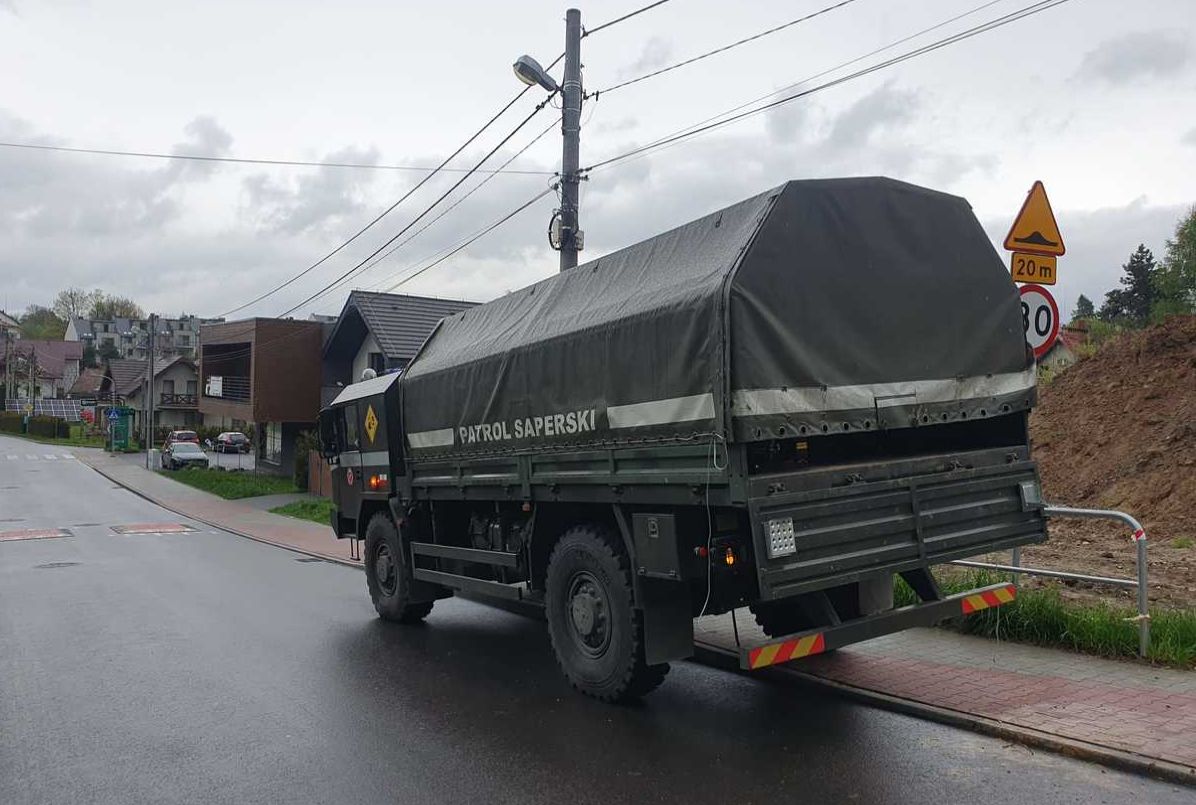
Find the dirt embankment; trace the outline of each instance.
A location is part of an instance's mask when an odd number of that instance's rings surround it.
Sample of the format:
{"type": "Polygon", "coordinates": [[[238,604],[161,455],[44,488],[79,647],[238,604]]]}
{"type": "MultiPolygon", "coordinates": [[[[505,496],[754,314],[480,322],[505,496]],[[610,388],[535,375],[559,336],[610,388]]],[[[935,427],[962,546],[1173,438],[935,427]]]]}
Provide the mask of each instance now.
{"type": "MultiPolygon", "coordinates": [[[[1151,600],[1172,607],[1196,607],[1196,316],[1184,316],[1141,331],[1127,333],[1103,345],[1093,356],[1085,358],[1040,387],[1039,403],[1030,420],[1033,454],[1039,463],[1047,501],[1065,505],[1126,510],[1142,522],[1148,533],[1151,600]]],[[[1054,520],[1049,544],[1024,551],[1024,563],[1050,568],[1124,577],[1134,576],[1134,549],[1125,528],[1113,523],[1054,520]]],[[[1132,600],[1132,590],[1120,594],[1132,600]]]]}

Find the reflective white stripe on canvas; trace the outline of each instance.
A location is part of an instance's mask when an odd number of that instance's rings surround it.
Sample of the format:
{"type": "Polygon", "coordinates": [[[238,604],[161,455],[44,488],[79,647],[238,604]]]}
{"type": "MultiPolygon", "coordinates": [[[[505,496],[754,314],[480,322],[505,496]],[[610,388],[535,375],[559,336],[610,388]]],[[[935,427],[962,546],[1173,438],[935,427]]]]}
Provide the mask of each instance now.
{"type": "Polygon", "coordinates": [[[450,428],[410,433],[407,436],[410,446],[415,449],[420,449],[440,447],[451,447],[454,443],[454,430],[450,428]]]}
{"type": "Polygon", "coordinates": [[[1026,391],[1034,387],[1036,382],[1035,367],[1030,367],[1026,371],[970,377],[873,384],[775,389],[736,390],[732,396],[732,412],[734,416],[742,416],[870,409],[916,404],[947,403],[972,399],[981,399],[1026,391]]]}
{"type": "Polygon", "coordinates": [[[713,419],[715,415],[714,401],[711,393],[690,396],[650,401],[632,404],[607,407],[607,417],[610,429],[617,429],[671,424],[675,423],[713,419]]]}

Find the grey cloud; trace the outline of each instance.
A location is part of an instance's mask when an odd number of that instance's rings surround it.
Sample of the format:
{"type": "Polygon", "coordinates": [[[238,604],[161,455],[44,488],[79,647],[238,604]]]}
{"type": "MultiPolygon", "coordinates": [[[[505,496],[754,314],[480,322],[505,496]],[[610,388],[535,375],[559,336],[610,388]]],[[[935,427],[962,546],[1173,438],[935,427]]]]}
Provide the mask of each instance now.
{"type": "Polygon", "coordinates": [[[1190,55],[1189,45],[1183,35],[1174,32],[1160,30],[1131,32],[1105,42],[1086,53],[1077,71],[1077,76],[1085,80],[1106,82],[1112,84],[1127,84],[1142,78],[1160,78],[1174,75],[1180,72],[1188,62],[1190,55]]]}
{"type": "MultiPolygon", "coordinates": [[[[209,173],[205,168],[175,161],[147,170],[111,158],[6,149],[0,155],[0,173],[6,177],[0,188],[0,229],[14,236],[23,234],[35,238],[60,237],[72,232],[93,236],[122,232],[132,237],[154,231],[178,216],[180,207],[172,192],[178,184],[204,179],[209,173]]],[[[0,110],[0,134],[3,138],[39,144],[67,144],[38,134],[28,122],[0,110]]],[[[198,119],[187,127],[188,150],[219,146],[222,130],[210,119],[198,119]]]]}
{"type": "Polygon", "coordinates": [[[1196,146],[1196,128],[1193,128],[1182,136],[1181,141],[1183,144],[1191,146],[1196,146]]]}
{"type": "Polygon", "coordinates": [[[919,104],[917,93],[895,88],[891,82],[886,82],[854,103],[844,112],[836,118],[831,129],[830,138],[841,147],[850,148],[862,146],[884,130],[896,128],[911,120],[919,104]]]}
{"type": "MultiPolygon", "coordinates": [[[[248,199],[247,212],[254,217],[266,231],[293,234],[334,226],[340,221],[364,210],[364,189],[376,179],[375,171],[320,168],[313,172],[279,178],[272,174],[255,174],[242,181],[248,199]]],[[[350,146],[325,155],[326,161],[374,164],[380,159],[377,148],[362,149],[350,146]]]]}
{"type": "Polygon", "coordinates": [[[671,60],[673,51],[670,43],[661,37],[653,36],[646,41],[639,55],[636,59],[619,70],[618,77],[622,79],[633,78],[644,73],[650,72],[664,66],[671,60]]]}

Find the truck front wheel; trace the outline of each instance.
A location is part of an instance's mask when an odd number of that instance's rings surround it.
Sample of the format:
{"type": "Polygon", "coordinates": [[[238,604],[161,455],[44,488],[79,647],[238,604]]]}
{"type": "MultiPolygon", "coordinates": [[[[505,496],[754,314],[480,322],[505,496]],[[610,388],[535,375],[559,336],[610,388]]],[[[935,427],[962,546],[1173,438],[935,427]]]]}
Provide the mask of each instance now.
{"type": "Polygon", "coordinates": [[[412,579],[402,548],[398,531],[390,517],[383,513],[377,513],[369,520],[365,536],[365,568],[370,595],[375,608],[382,619],[410,625],[422,621],[432,610],[433,602],[413,603],[410,599],[412,579]]]}
{"type": "Polygon", "coordinates": [[[585,694],[609,702],[629,700],[641,697],[660,685],[669,669],[668,664],[648,665],[645,659],[642,614],[634,609],[629,563],[614,536],[607,530],[587,525],[573,528],[566,532],[554,547],[548,563],[546,585],[546,612],[550,637],[559,665],[574,688],[585,694]]]}

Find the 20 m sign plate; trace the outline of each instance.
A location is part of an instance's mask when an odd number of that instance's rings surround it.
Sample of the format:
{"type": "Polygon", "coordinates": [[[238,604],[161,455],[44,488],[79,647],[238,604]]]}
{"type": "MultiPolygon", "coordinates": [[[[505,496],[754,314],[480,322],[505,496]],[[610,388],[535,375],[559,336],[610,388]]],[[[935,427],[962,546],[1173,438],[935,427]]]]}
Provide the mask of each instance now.
{"type": "Polygon", "coordinates": [[[1058,336],[1060,327],[1058,306],[1050,293],[1046,288],[1036,285],[1025,285],[1020,288],[1022,314],[1026,341],[1033,350],[1036,359],[1041,359],[1053,346],[1058,336]]]}

